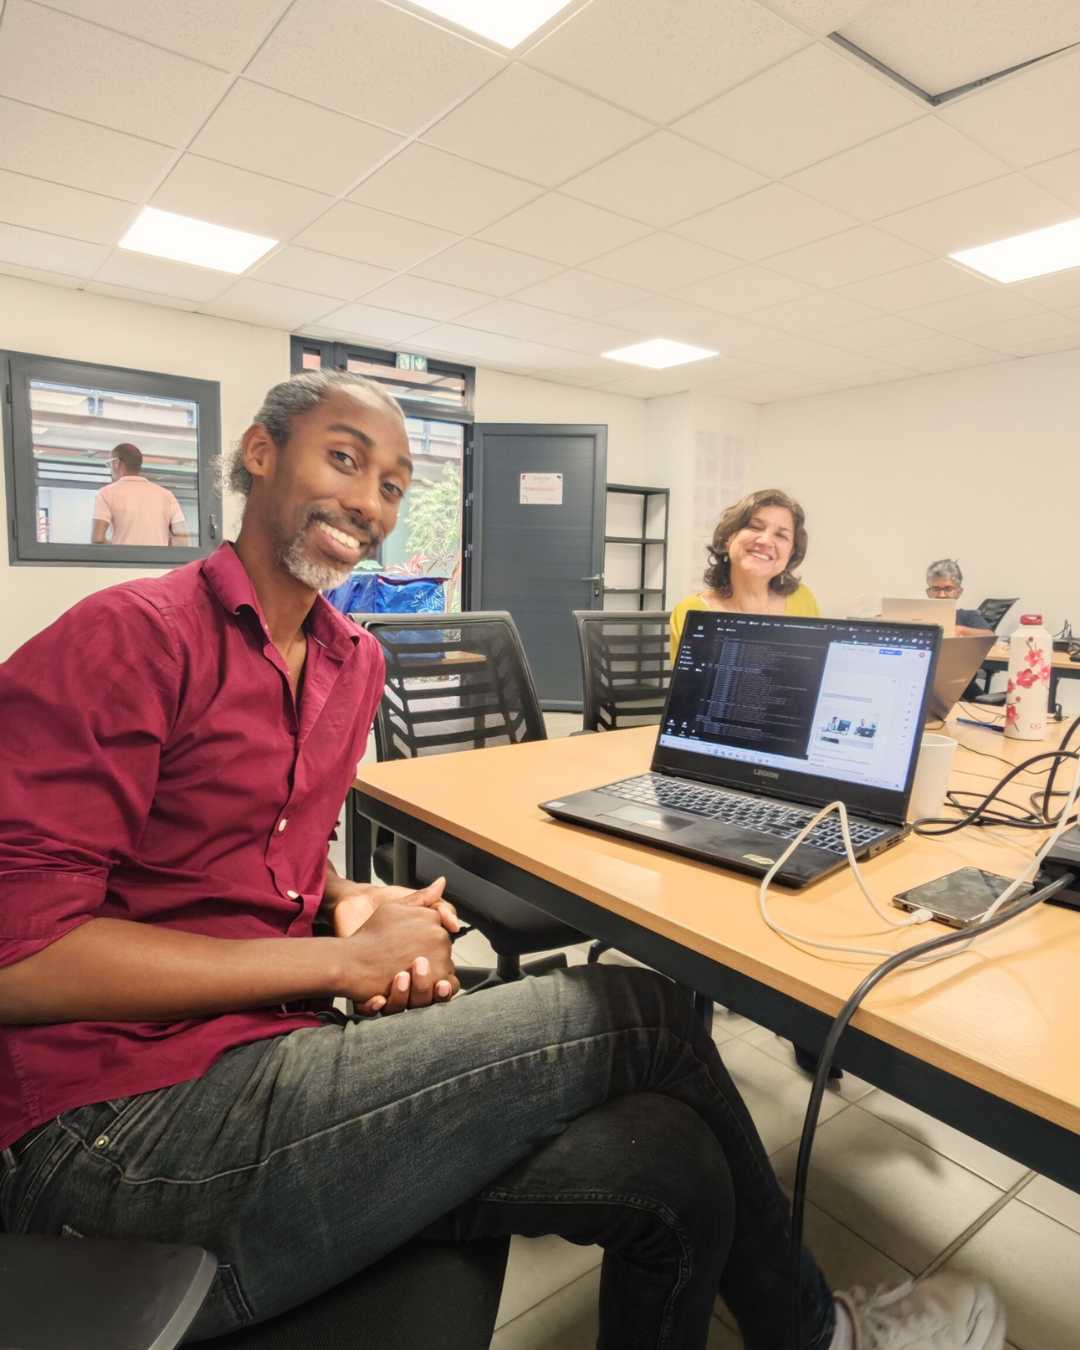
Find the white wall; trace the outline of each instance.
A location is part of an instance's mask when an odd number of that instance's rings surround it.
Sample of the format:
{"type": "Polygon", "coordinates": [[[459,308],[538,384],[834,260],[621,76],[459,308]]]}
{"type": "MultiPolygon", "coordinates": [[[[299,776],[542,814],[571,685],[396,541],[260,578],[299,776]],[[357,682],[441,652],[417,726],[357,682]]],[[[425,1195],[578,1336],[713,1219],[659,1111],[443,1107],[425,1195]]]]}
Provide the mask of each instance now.
{"type": "MultiPolygon", "coordinates": [[[[0,276],[0,348],[220,381],[223,449],[228,450],[243,432],[267,389],[289,374],[289,338],[287,333],[226,320],[0,276]]],[[[477,371],[476,412],[478,420],[607,423],[609,479],[638,482],[647,471],[646,402],[481,369],[477,371]]],[[[0,473],[0,661],[80,599],[104,587],[160,570],[69,565],[31,566],[9,564],[5,483],[0,473]]],[[[239,502],[225,494],[225,537],[234,537],[239,519],[239,502]]]]}
{"type": "Polygon", "coordinates": [[[974,606],[989,595],[1021,595],[1023,607],[1042,611],[1055,631],[1067,617],[1080,628],[1080,585],[1076,555],[1078,501],[1080,497],[1080,352],[1072,351],[769,405],[761,409],[756,477],[773,481],[800,499],[806,508],[811,542],[803,573],[829,613],[848,614],[884,595],[920,596],[927,562],[946,555],[958,558],[965,573],[965,600],[974,606]]]}

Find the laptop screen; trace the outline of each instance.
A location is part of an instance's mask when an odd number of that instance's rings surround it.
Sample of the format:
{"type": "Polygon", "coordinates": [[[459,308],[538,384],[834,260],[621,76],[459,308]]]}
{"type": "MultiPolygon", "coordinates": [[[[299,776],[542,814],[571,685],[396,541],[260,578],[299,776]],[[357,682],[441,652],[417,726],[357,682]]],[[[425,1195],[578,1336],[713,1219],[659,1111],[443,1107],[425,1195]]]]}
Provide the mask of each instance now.
{"type": "Polygon", "coordinates": [[[652,767],[813,802],[842,799],[853,809],[902,821],[907,804],[941,629],[928,625],[690,611],[687,617],[652,767]]]}

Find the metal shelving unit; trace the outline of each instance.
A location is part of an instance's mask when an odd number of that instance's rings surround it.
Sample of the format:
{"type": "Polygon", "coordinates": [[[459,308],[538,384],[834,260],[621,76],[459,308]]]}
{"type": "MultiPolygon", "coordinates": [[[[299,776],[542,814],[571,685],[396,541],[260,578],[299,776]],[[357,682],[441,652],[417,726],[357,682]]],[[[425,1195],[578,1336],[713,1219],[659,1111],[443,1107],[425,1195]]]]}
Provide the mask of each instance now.
{"type": "MultiPolygon", "coordinates": [[[[667,544],[669,509],[669,489],[609,483],[606,490],[609,495],[640,498],[640,529],[638,533],[605,534],[605,577],[613,577],[620,569],[615,564],[611,552],[611,546],[636,548],[639,552],[635,562],[637,586],[604,584],[604,597],[611,596],[618,609],[663,609],[665,605],[667,578],[667,544]]],[[[628,571],[624,557],[622,571],[628,571]]]]}

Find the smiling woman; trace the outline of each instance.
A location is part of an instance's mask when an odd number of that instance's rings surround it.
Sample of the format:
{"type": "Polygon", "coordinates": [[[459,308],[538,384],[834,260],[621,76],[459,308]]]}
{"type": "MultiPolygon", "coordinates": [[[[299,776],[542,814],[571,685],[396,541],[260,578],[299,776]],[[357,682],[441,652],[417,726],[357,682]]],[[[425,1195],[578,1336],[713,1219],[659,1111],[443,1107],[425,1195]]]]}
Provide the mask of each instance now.
{"type": "Polygon", "coordinates": [[[765,489],[752,493],[725,511],[717,525],[709,549],[709,562],[704,577],[707,589],[684,598],[671,613],[671,659],[677,654],[687,613],[698,608],[735,612],[819,616],[820,610],[814,594],[794,573],[805,557],[809,540],[802,505],[778,489],[765,489]]]}

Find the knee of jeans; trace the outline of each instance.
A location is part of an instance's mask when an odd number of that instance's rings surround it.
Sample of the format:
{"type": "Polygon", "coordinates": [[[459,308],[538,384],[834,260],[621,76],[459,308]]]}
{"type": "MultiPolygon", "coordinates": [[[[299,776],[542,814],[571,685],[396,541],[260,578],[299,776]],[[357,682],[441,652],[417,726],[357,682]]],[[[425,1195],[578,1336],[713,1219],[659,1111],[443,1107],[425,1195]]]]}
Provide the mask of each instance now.
{"type": "Polygon", "coordinates": [[[588,1112],[572,1124],[561,1138],[564,1145],[590,1158],[598,1186],[633,1197],[670,1215],[695,1245],[728,1248],[734,1229],[734,1191],[727,1160],[717,1136],[695,1110],[677,1099],[656,1093],[632,1093],[588,1112]]]}

